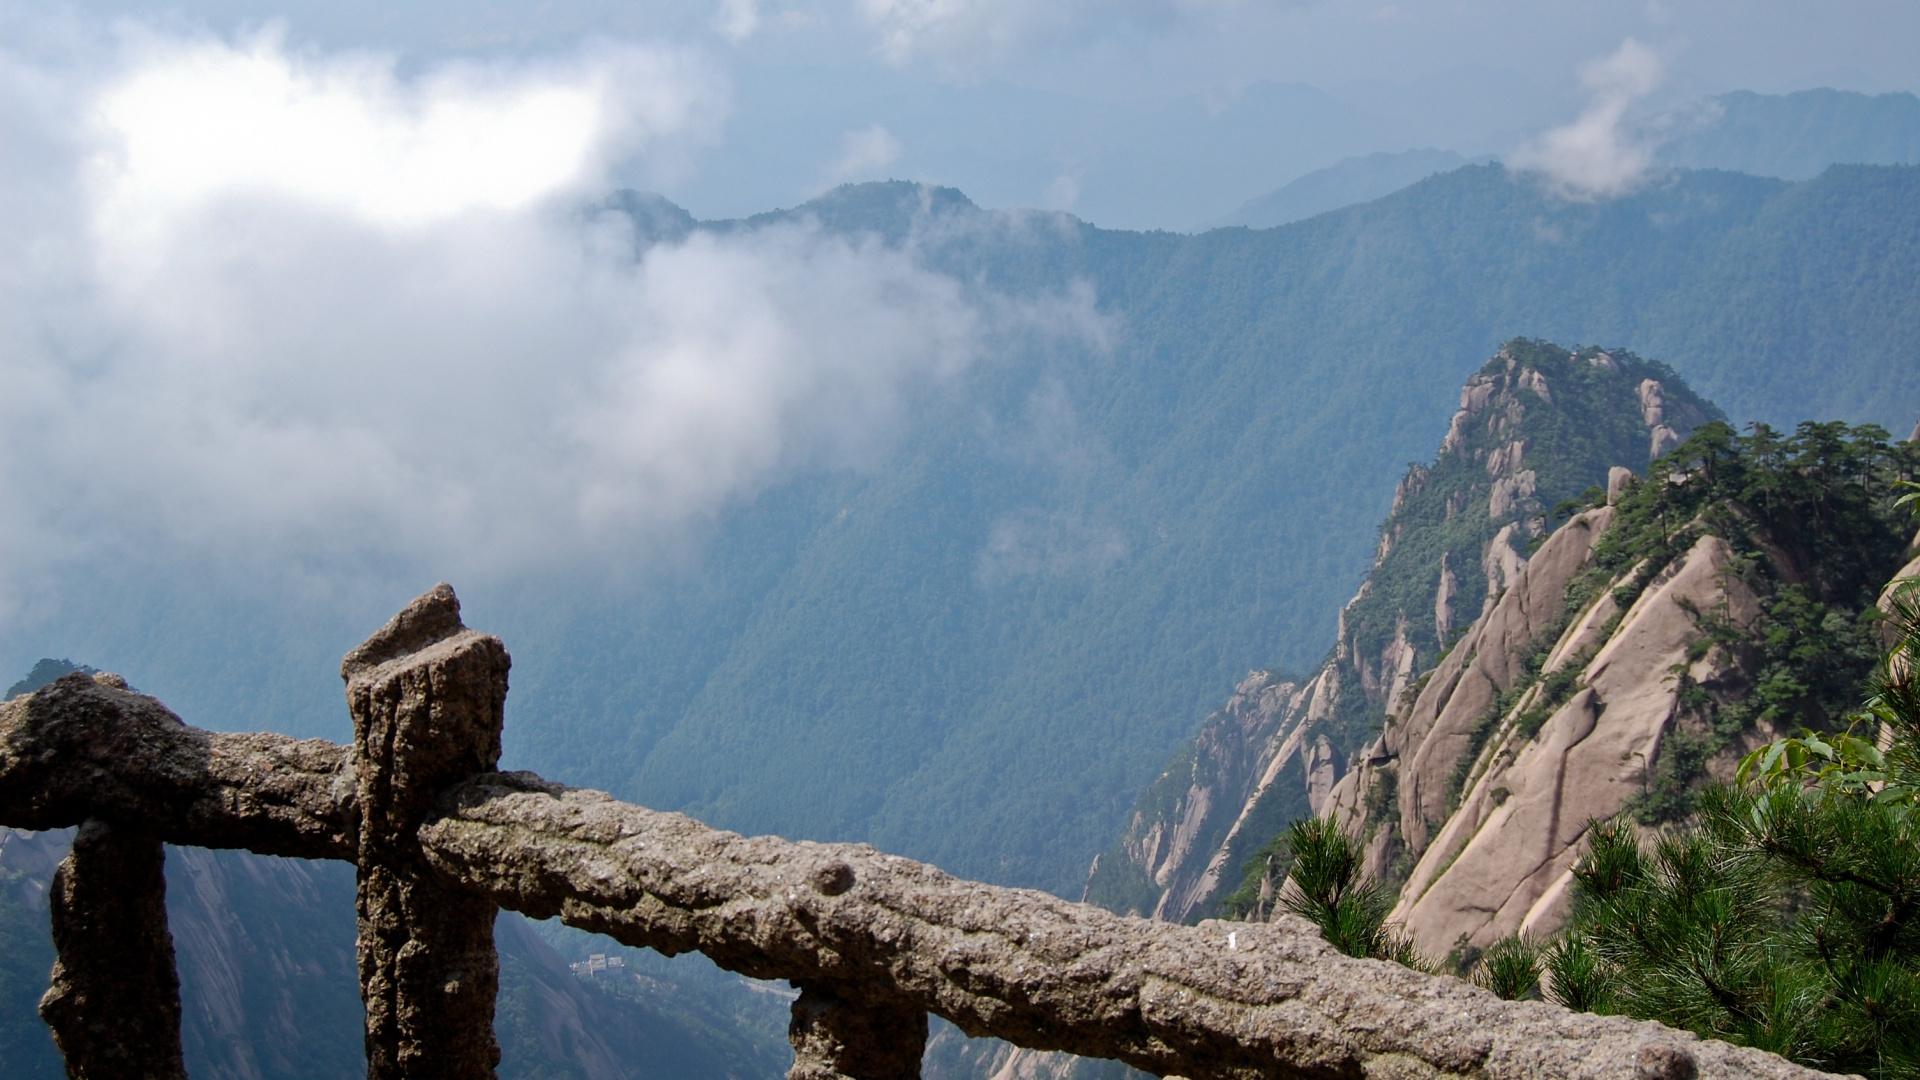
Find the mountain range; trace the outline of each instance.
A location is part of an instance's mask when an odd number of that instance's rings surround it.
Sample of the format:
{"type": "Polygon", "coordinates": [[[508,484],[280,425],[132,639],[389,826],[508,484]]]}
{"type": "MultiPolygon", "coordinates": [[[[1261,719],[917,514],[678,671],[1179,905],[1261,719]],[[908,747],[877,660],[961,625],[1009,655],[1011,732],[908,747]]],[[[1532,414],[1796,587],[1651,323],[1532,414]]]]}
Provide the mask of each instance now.
{"type": "MultiPolygon", "coordinates": [[[[509,763],[743,831],[871,842],[969,876],[1079,895],[1088,861],[1116,835],[1137,794],[1247,670],[1310,671],[1334,635],[1337,611],[1370,565],[1375,531],[1407,462],[1425,457],[1464,379],[1512,336],[1624,346],[1673,367],[1737,421],[1841,417],[1904,430],[1920,412],[1920,167],[1838,166],[1805,183],[1693,171],[1611,203],[1567,203],[1500,166],[1471,166],[1430,178],[1388,197],[1273,230],[1224,229],[1197,236],[1102,231],[1064,216],[983,212],[953,190],[886,183],[843,188],[794,211],[699,229],[748,230],[799,224],[897,246],[970,288],[1004,297],[1088,297],[1105,330],[1097,342],[1025,338],[921,401],[883,457],[861,466],[796,475],[724,510],[688,560],[627,571],[462,585],[475,623],[503,634],[517,658],[506,742],[509,763]]],[[[15,671],[51,654],[116,669],[203,726],[344,736],[334,665],[389,603],[354,621],[303,594],[241,588],[188,566],[163,574],[105,565],[63,584],[59,618],[10,636],[15,671]]]]}
{"type": "MultiPolygon", "coordinates": [[[[1920,99],[1909,93],[1870,95],[1818,88],[1779,96],[1737,90],[1649,116],[1630,126],[1628,137],[1652,148],[1659,167],[1724,170],[1792,180],[1809,180],[1834,163],[1875,164],[1920,164],[1920,99]]],[[[1350,157],[1303,175],[1200,226],[1269,228],[1378,198],[1430,176],[1469,163],[1467,158],[1451,150],[1425,148],[1350,157]]],[[[1497,160],[1487,154],[1473,163],[1497,160]]]]}
{"type": "MultiPolygon", "coordinates": [[[[1384,702],[1464,626],[1516,567],[1476,546],[1605,480],[1595,457],[1469,463],[1487,477],[1473,537],[1420,554],[1435,586],[1452,573],[1450,616],[1431,593],[1405,602],[1414,660],[1391,655],[1399,617],[1342,625],[1342,608],[1373,567],[1376,596],[1388,591],[1378,523],[1434,507],[1406,463],[1428,460],[1469,378],[1523,401],[1518,369],[1482,370],[1515,339],[1572,346],[1527,362],[1551,390],[1609,356],[1605,395],[1633,395],[1615,430],[1566,433],[1605,443],[1605,464],[1641,469],[1660,441],[1720,415],[1788,427],[1810,417],[1909,427],[1920,404],[1920,165],[1836,165],[1802,181],[1675,168],[1633,194],[1603,203],[1565,201],[1529,175],[1488,163],[1437,173],[1389,195],[1272,229],[1227,228],[1196,235],[1099,229],[1062,213],[984,211],[956,190],[900,182],[842,186],[798,208],[735,221],[700,221],[664,200],[629,193],[590,211],[629,228],[637,254],[699,232],[813,229],[898,250],[982,300],[1088,312],[1078,329],[1031,324],[991,357],[917,400],[884,452],[855,465],[791,475],[725,508],[677,561],[461,584],[471,623],[504,636],[515,657],[505,763],[734,829],[874,844],[968,876],[1082,896],[1092,860],[1126,831],[1140,795],[1238,686],[1247,717],[1308,684],[1333,642],[1350,641],[1384,702]],[[1659,420],[1641,395],[1649,379],[1661,388],[1659,420]],[[1508,513],[1491,512],[1502,480],[1508,513]]],[[[234,583],[204,569],[96,566],[63,582],[59,612],[24,614],[0,662],[23,672],[37,657],[66,655],[122,674],[199,725],[345,737],[336,659],[417,587],[330,608],[300,590],[234,583]]],[[[1308,810],[1374,734],[1358,718],[1294,757],[1308,810]]],[[[1226,844],[1224,884],[1248,849],[1226,844]]],[[[570,1022],[527,1021],[557,1041],[570,1022]]]]}

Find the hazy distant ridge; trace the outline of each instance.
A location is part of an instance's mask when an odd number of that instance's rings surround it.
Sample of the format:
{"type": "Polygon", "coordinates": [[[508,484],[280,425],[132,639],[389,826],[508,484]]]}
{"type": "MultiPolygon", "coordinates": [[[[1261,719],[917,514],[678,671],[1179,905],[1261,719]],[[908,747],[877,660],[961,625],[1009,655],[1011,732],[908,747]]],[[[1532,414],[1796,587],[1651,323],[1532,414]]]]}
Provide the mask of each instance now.
{"type": "MultiPolygon", "coordinates": [[[[1833,164],[1903,165],[1920,163],[1920,99],[1909,93],[1864,94],[1818,88],[1779,96],[1737,91],[1704,100],[1692,107],[1663,114],[1645,123],[1642,138],[1657,143],[1656,159],[1665,167],[1718,169],[1798,181],[1811,179],[1833,164]]],[[[1202,230],[1236,225],[1266,229],[1384,196],[1429,176],[1467,164],[1467,159],[1449,150],[1423,149],[1346,158],[1327,168],[1316,170],[1201,226],[1202,230]]]]}

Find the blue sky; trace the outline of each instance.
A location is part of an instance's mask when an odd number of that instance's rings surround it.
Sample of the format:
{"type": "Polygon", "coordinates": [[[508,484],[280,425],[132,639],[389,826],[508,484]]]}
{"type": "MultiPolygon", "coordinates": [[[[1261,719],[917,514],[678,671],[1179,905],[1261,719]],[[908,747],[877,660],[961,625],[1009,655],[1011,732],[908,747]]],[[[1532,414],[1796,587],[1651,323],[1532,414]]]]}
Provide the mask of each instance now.
{"type": "MultiPolygon", "coordinates": [[[[134,1],[82,5],[82,18],[132,17],[176,31],[230,35],[272,20],[284,25],[289,47],[316,51],[371,50],[395,56],[402,74],[454,58],[567,56],[591,39],[667,44],[699,57],[725,86],[723,113],[673,171],[629,169],[620,181],[662,190],[703,217],[740,215],[794,203],[838,181],[896,177],[954,184],[987,205],[1057,207],[1109,226],[1189,228],[1300,175],[1354,154],[1431,146],[1471,155],[1504,154],[1541,129],[1573,120],[1586,101],[1580,73],[1633,39],[1659,59],[1658,79],[1635,107],[1649,111],[1735,88],[1776,94],[1823,85],[1872,93],[1920,89],[1920,5],[1892,0],[1524,3],[1510,0],[1380,2],[1209,0],[715,0],[639,4],[584,0],[531,3],[153,3],[134,1]]],[[[7,15],[17,39],[25,6],[7,15]]]]}

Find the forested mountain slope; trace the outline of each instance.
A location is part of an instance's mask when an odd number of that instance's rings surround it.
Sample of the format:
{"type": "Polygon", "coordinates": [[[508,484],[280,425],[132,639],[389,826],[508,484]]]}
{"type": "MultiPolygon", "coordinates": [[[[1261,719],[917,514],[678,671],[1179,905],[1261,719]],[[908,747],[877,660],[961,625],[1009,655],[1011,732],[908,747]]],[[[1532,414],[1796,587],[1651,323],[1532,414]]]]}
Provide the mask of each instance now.
{"type": "Polygon", "coordinates": [[[1687,168],[1716,168],[1795,180],[1811,179],[1832,164],[1920,164],[1920,99],[1911,93],[1864,94],[1820,88],[1777,96],[1737,91],[1712,97],[1679,115],[1666,117],[1669,127],[1658,135],[1663,141],[1657,156],[1664,163],[1687,168]]]}
{"type": "MultiPolygon", "coordinates": [[[[1638,137],[1652,147],[1660,165],[1693,169],[1717,169],[1799,181],[1811,179],[1835,164],[1920,165],[1920,100],[1910,93],[1866,94],[1822,88],[1775,96],[1740,90],[1696,101],[1656,116],[1639,125],[1638,137]]],[[[1464,156],[1445,150],[1425,149],[1351,157],[1304,175],[1201,227],[1240,225],[1265,229],[1383,196],[1426,177],[1466,165],[1464,156]]]]}
{"type": "MultiPolygon", "coordinates": [[[[1910,425],[1920,402],[1920,168],[1845,168],[1800,185],[1723,173],[1683,173],[1631,197],[1602,204],[1563,204],[1496,166],[1441,174],[1387,198],[1271,231],[1223,230],[1197,237],[1103,231],[1063,216],[986,213],[953,191],[900,184],[855,186],[759,221],[699,225],[654,200],[611,205],[602,213],[640,216],[639,249],[705,229],[820,228],[905,248],[977,296],[1043,312],[1089,306],[1098,334],[1041,326],[918,402],[884,452],[853,467],[794,475],[726,509],[677,559],[460,584],[472,624],[504,635],[515,656],[507,729],[508,763],[741,830],[872,842],[959,873],[1080,895],[1090,859],[1120,832],[1135,797],[1249,669],[1307,671],[1337,634],[1337,614],[1369,565],[1396,481],[1446,427],[1460,384],[1514,335],[1621,347],[1664,362],[1737,415],[1790,423],[1810,414],[1910,425]]],[[[297,575],[242,589],[210,567],[89,566],[62,585],[58,616],[22,613],[11,666],[58,654],[119,671],[199,725],[345,737],[337,658],[419,585],[343,603],[297,575]]]]}
{"type": "MultiPolygon", "coordinates": [[[[968,410],[930,411],[883,472],[798,484],[759,504],[795,513],[792,565],[753,564],[772,583],[699,673],[643,706],[646,721],[618,731],[640,757],[632,774],[608,774],[607,726],[540,716],[541,768],[563,774],[590,767],[612,787],[744,829],[862,837],[969,873],[1078,893],[1084,868],[1164,754],[1250,667],[1306,668],[1330,636],[1336,605],[1354,586],[1392,478],[1427,449],[1460,379],[1514,331],[1623,344],[1676,364],[1692,382],[1724,385],[1745,415],[1790,418],[1820,406],[1851,416],[1920,412],[1920,365],[1891,361],[1913,355],[1920,314],[1891,291],[1920,273],[1896,252],[1920,249],[1920,211],[1893,202],[1920,193],[1920,169],[1842,169],[1804,187],[1725,174],[1690,174],[1666,188],[1603,206],[1559,205],[1497,168],[1464,168],[1381,201],[1279,230],[1183,236],[1102,232],[1061,218],[983,214],[952,193],[895,184],[843,189],[796,213],[836,230],[875,230],[964,280],[1019,297],[1086,282],[1116,325],[1107,355],[1040,357],[977,373],[968,410]],[[1832,308],[1859,310],[1844,327],[1832,308]],[[570,726],[575,750],[553,742],[570,726]]],[[[627,646],[653,666],[664,650],[627,646]]],[[[520,716],[541,708],[535,687],[520,716]]]]}
{"type": "MultiPolygon", "coordinates": [[[[884,451],[853,467],[793,475],[724,511],[675,559],[459,583],[475,624],[504,635],[516,658],[506,737],[509,763],[742,830],[872,842],[968,875],[1079,895],[1089,860],[1116,836],[1136,795],[1249,669],[1309,670],[1334,636],[1337,612],[1369,565],[1375,531],[1407,462],[1428,455],[1463,380],[1514,335],[1621,347],[1669,364],[1733,415],[1789,424],[1809,414],[1910,425],[1920,403],[1920,168],[1836,168],[1802,185],[1725,173],[1684,173],[1611,203],[1563,203],[1497,166],[1443,173],[1386,198],[1277,229],[1184,235],[1103,231],[1061,215],[987,213],[950,190],[895,184],[843,188],[799,209],[752,221],[695,226],[656,203],[645,214],[663,235],[805,225],[903,247],[983,301],[1037,315],[990,357],[916,403],[884,451]],[[1096,334],[1046,320],[1055,310],[1092,311],[1096,334]]],[[[63,583],[59,615],[16,637],[17,669],[41,655],[68,655],[120,671],[198,724],[342,735],[336,658],[421,582],[330,609],[317,586],[239,588],[205,567],[151,575],[108,565],[63,583]]]]}

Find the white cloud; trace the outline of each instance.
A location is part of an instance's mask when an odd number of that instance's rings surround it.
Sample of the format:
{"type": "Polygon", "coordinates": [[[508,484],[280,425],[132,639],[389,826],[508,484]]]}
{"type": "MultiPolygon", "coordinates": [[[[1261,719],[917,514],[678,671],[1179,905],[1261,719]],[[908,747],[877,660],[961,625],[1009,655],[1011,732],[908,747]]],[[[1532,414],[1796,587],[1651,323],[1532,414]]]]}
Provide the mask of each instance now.
{"type": "Polygon", "coordinates": [[[546,65],[438,68],[404,79],[385,58],[303,53],[270,36],[227,42],[144,34],[89,64],[51,64],[0,55],[0,119],[11,155],[0,193],[0,595],[60,563],[183,552],[257,566],[368,567],[450,576],[619,552],[624,561],[795,469],[860,463],[885,443],[912,395],[971,364],[1013,306],[969,299],[958,282],[925,269],[914,254],[795,225],[653,245],[640,254],[625,217],[579,209],[623,154],[643,167],[706,135],[724,112],[724,87],[694,55],[654,47],[604,45],[546,65]]]}
{"type": "Polygon", "coordinates": [[[101,208],[117,226],[253,195],[303,203],[389,226],[427,224],[478,209],[515,210],[556,194],[598,189],[616,161],[643,155],[657,165],[674,160],[671,144],[710,140],[727,110],[725,82],[699,55],[670,47],[604,43],[544,62],[509,64],[447,63],[407,81],[396,76],[394,57],[367,53],[316,55],[289,50],[277,28],[236,41],[172,38],[133,31],[124,42],[120,70],[94,99],[87,118],[100,143],[91,169],[101,208]]]}
{"type": "Polygon", "coordinates": [[[721,0],[714,22],[715,29],[724,37],[735,42],[743,41],[758,31],[762,22],[762,17],[760,0],[721,0]]]}
{"type": "Polygon", "coordinates": [[[847,132],[842,135],[841,155],[825,170],[825,180],[829,186],[851,180],[878,178],[879,174],[898,159],[903,149],[901,144],[882,124],[876,123],[865,129],[847,132]]]}
{"type": "Polygon", "coordinates": [[[943,66],[966,68],[988,64],[1027,47],[1090,34],[1104,34],[1131,25],[1158,25],[1185,19],[1202,18],[1241,6],[1240,0],[857,0],[859,11],[878,38],[877,50],[888,63],[904,64],[924,56],[943,66]]]}
{"type": "Polygon", "coordinates": [[[1079,176],[1063,173],[1056,176],[1049,184],[1046,190],[1045,205],[1050,209],[1062,211],[1071,211],[1078,200],[1081,192],[1079,176]]]}
{"type": "Polygon", "coordinates": [[[1117,529],[1090,524],[1064,512],[1052,514],[1031,510],[1004,516],[992,524],[986,544],[976,558],[975,580],[990,588],[1030,578],[1098,577],[1126,558],[1130,550],[1125,538],[1117,529]]]}
{"type": "Polygon", "coordinates": [[[1509,160],[1515,168],[1540,173],[1552,189],[1566,198],[1589,200],[1614,197],[1635,190],[1647,177],[1654,161],[1654,146],[1630,128],[1625,119],[1629,108],[1660,85],[1664,64],[1653,50],[1628,37],[1614,53],[1586,67],[1582,80],[1589,93],[1589,103],[1575,122],[1547,132],[1521,147],[1509,160]]]}

